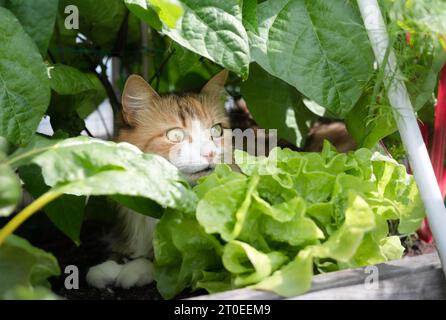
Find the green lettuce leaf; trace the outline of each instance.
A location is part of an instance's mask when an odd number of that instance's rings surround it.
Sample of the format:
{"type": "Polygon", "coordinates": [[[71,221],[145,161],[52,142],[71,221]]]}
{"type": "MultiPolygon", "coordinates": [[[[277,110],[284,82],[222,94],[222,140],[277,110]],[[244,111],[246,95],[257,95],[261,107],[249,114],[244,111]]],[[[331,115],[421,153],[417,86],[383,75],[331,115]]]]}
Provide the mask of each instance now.
{"type": "Polygon", "coordinates": [[[212,292],[247,286],[257,289],[271,291],[288,298],[307,291],[311,286],[313,272],[325,272],[374,264],[400,258],[404,250],[398,234],[391,234],[388,225],[388,221],[399,220],[399,233],[412,233],[418,228],[424,215],[424,209],[413,177],[407,174],[405,168],[392,160],[363,148],[347,154],[340,154],[329,143],[325,143],[321,153],[306,153],[277,148],[272,150],[268,157],[255,157],[238,150],[233,157],[243,173],[233,172],[228,165],[219,165],[211,175],[200,179],[194,189],[199,199],[196,211],[186,214],[176,210],[162,217],[155,234],[157,270],[156,278],[158,287],[165,298],[171,298],[188,287],[194,289],[203,288],[212,292]]]}

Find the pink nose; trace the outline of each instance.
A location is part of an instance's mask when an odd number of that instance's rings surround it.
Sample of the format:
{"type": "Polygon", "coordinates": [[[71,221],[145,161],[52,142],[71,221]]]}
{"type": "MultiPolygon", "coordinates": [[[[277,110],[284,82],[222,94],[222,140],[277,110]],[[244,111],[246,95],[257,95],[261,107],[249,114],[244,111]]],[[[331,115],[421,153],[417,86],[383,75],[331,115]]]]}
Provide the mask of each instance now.
{"type": "Polygon", "coordinates": [[[208,152],[209,153],[203,155],[203,157],[207,159],[208,161],[212,161],[216,154],[215,151],[212,151],[208,152]]]}

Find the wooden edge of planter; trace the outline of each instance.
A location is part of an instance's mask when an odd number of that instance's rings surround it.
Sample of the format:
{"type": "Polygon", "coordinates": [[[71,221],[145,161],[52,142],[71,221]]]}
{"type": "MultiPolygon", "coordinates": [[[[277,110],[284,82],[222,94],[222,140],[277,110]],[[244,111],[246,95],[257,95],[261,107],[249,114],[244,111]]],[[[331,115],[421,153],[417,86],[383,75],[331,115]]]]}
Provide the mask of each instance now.
{"type": "MultiPolygon", "coordinates": [[[[312,289],[303,294],[290,299],[297,300],[355,299],[446,299],[446,280],[443,274],[438,254],[433,253],[391,261],[370,267],[351,269],[317,275],[313,278],[312,289]],[[370,283],[372,277],[374,282],[370,283]]],[[[275,300],[284,298],[274,293],[250,289],[238,289],[219,293],[189,298],[195,300],[275,300]]]]}

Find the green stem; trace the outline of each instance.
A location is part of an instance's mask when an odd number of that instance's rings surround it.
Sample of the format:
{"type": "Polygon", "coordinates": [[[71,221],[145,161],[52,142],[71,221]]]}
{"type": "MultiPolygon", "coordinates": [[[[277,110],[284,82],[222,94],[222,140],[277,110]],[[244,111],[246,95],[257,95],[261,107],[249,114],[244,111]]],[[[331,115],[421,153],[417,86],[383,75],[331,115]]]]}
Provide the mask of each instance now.
{"type": "Polygon", "coordinates": [[[7,237],[13,233],[18,227],[32,215],[50,202],[62,195],[62,193],[54,191],[55,190],[50,190],[42,195],[29,205],[21,211],[3,227],[0,231],[0,245],[5,241],[7,237]]]}

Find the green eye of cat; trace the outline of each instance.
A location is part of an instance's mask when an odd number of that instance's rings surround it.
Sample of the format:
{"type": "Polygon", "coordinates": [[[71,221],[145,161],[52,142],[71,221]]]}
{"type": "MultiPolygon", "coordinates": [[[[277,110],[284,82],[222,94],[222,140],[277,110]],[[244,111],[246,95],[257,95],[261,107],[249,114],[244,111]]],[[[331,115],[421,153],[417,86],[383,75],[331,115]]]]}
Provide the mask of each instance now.
{"type": "Polygon", "coordinates": [[[167,130],[166,136],[171,142],[178,143],[183,141],[185,135],[183,130],[179,128],[175,128],[168,131],[167,130]]]}
{"type": "Polygon", "coordinates": [[[221,137],[223,132],[223,130],[221,124],[217,124],[212,127],[211,126],[210,132],[212,137],[214,138],[221,137]]]}

